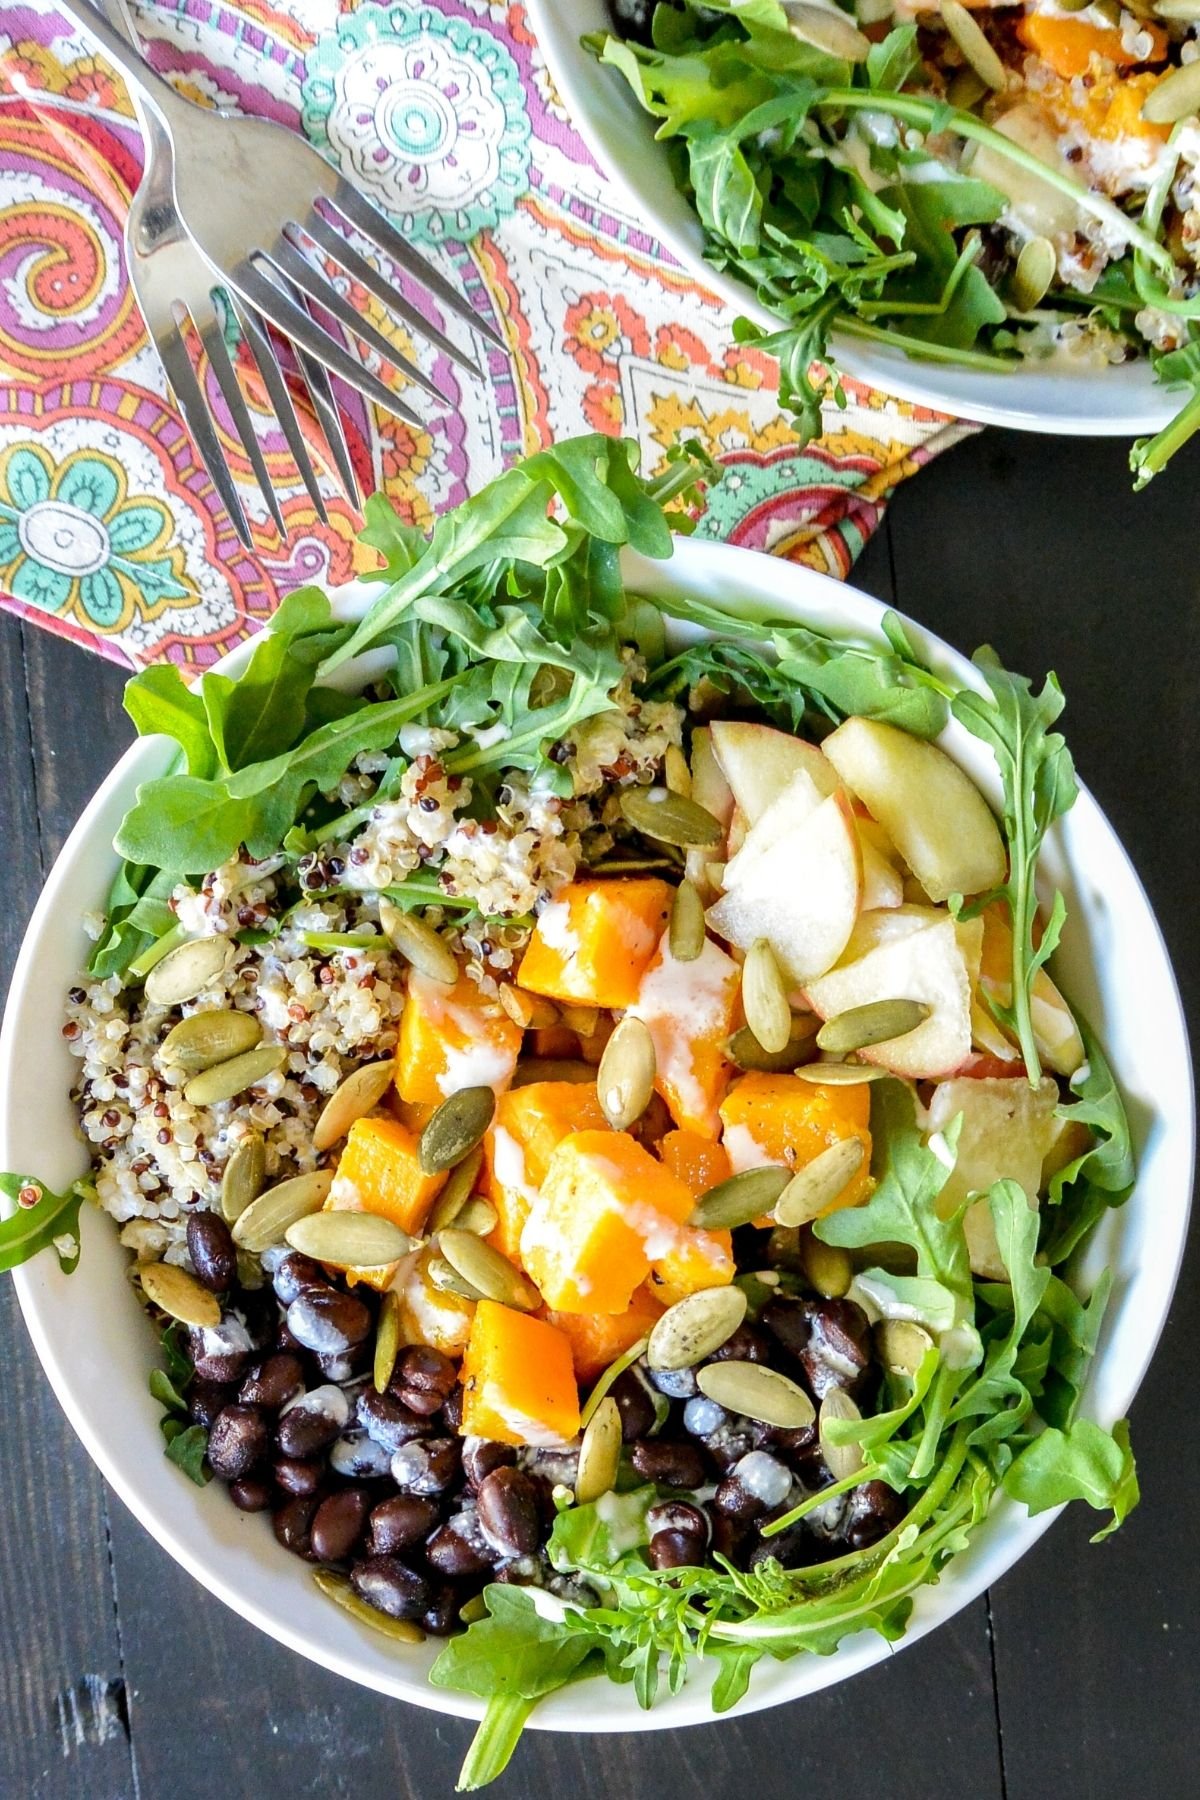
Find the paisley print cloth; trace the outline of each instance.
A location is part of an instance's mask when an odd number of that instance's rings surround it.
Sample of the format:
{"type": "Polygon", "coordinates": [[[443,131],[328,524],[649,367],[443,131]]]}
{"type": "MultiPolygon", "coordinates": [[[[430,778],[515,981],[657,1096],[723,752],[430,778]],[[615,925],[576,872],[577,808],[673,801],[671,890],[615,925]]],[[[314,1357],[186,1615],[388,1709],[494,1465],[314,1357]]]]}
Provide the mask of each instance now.
{"type": "MultiPolygon", "coordinates": [[[[636,436],[651,467],[680,436],[698,438],[729,467],[699,530],[845,575],[879,521],[891,488],[970,428],[848,382],[846,410],[830,409],[823,440],[802,450],[779,407],[771,360],[732,341],[730,312],[679,270],[602,178],[563,112],[518,0],[159,0],[136,9],[152,62],[195,100],[273,118],[306,135],[370,196],[503,333],[509,355],[491,354],[486,387],[412,340],[349,282],[344,291],[405,355],[417,357],[448,395],[443,407],[417,394],[418,428],[345,396],[348,444],[364,491],[383,486],[407,519],[424,527],[523,453],[587,428],[636,436]]],[[[123,220],[141,171],[141,142],[124,87],[51,0],[0,12],[0,604],[125,664],[164,658],[199,670],[262,624],[284,592],[306,581],[343,582],[376,560],[355,541],[356,517],[324,472],[330,520],[322,524],[258,398],[267,458],[291,531],[281,547],[226,420],[224,439],[255,534],[251,552],[239,545],[167,395],[124,274],[123,220]]]]}

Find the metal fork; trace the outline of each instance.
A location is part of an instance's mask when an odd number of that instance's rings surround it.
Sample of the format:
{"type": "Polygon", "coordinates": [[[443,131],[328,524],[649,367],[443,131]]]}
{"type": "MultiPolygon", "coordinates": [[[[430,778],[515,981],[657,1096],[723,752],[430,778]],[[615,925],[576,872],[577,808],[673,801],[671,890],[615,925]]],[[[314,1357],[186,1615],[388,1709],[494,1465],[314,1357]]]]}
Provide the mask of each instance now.
{"type": "MultiPolygon", "coordinates": [[[[211,267],[214,279],[230,292],[244,326],[248,307],[276,326],[293,344],[380,407],[417,423],[416,415],[309,313],[300,296],[307,296],[368,349],[441,398],[439,389],[344,299],[327,276],[303,255],[296,240],[303,236],[414,331],[480,380],[484,373],[468,355],[426,319],[330,222],[352,229],[419,283],[443,308],[503,351],[503,340],[407,242],[396,229],[306,142],[274,123],[219,114],[191,105],[148,65],[109,19],[84,0],[58,0],[59,5],[98,45],[150,108],[172,153],[173,213],[211,267]]],[[[223,369],[238,388],[217,325],[200,332],[213,358],[213,369],[229,404],[223,369]]],[[[253,330],[247,334],[257,363],[253,330]]]]}

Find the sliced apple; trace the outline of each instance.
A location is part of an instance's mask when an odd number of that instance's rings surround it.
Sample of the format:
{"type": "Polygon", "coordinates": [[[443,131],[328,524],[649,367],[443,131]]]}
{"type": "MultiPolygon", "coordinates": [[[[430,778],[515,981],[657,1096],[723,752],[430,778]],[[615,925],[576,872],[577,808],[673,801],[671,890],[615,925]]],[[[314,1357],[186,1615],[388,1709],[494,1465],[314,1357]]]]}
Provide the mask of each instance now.
{"type": "Polygon", "coordinates": [[[887,1040],[861,1052],[863,1058],[908,1079],[940,1078],[959,1068],[970,1050],[970,983],[967,957],[954,921],[945,911],[935,915],[935,922],[920,924],[912,915],[922,909],[900,909],[863,916],[856,937],[860,948],[874,935],[875,945],[850,961],[852,942],[838,967],[806,987],[808,1003],[825,1019],[882,1000],[908,998],[923,1002],[931,1008],[930,1018],[903,1037],[887,1040]],[[870,935],[862,929],[869,920],[875,922],[870,935]]]}
{"type": "Polygon", "coordinates": [[[862,891],[862,865],[859,841],[848,802],[840,791],[826,800],[753,859],[742,880],[728,890],[706,915],[711,930],[731,944],[746,951],[759,937],[769,940],[786,979],[800,985],[828,971],[844,950],[857,917],[862,891]]]}
{"type": "Polygon", "coordinates": [[[994,887],[1006,879],[1007,857],[998,825],[982,795],[958,765],[940,748],[881,721],[855,717],[848,719],[824,740],[823,752],[846,785],[881,824],[932,901],[945,901],[952,893],[976,894],[994,887]]]}
{"type": "Polygon", "coordinates": [[[897,908],[904,902],[904,879],[896,861],[896,854],[886,834],[876,821],[856,815],[856,823],[862,847],[864,874],[863,911],[897,908]]]}
{"type": "MultiPolygon", "coordinates": [[[[1035,975],[1031,996],[1031,1019],[1036,1047],[1044,1063],[1059,1074],[1071,1076],[1085,1061],[1084,1045],[1069,1006],[1044,968],[1035,975]]],[[[1011,924],[1003,905],[996,903],[986,908],[982,916],[984,931],[983,951],[978,985],[982,994],[1002,1007],[1011,1004],[1012,939],[1011,924]]]]}
{"type": "MultiPolygon", "coordinates": [[[[995,1182],[1006,1177],[1019,1183],[1034,1208],[1042,1186],[1044,1166],[1059,1136],[1060,1122],[1054,1117],[1060,1099],[1056,1082],[1045,1077],[1035,1089],[1023,1075],[1012,1079],[959,1077],[938,1084],[929,1106],[929,1132],[943,1131],[956,1117],[961,1117],[955,1164],[936,1202],[941,1217],[949,1217],[970,1194],[985,1194],[995,1182]]],[[[1007,1279],[986,1197],[968,1207],[963,1223],[973,1273],[991,1279],[1007,1279]]]]}
{"type": "MultiPolygon", "coordinates": [[[[734,810],[734,796],[715,756],[710,727],[698,727],[692,733],[690,762],[692,782],[692,797],[709,812],[727,829],[734,810]]],[[[689,850],[685,863],[685,874],[699,892],[705,904],[710,904],[720,890],[720,880],[713,878],[709,850],[689,850]]]]}
{"type": "Polygon", "coordinates": [[[717,720],[711,726],[713,749],[736,800],[752,827],[788,784],[796,770],[803,769],[814,782],[823,798],[832,794],[839,785],[839,777],[817,747],[784,732],[762,724],[717,720]]]}
{"type": "MultiPolygon", "coordinates": [[[[748,826],[740,846],[727,861],[724,880],[726,890],[737,887],[761,857],[782,840],[803,826],[825,799],[805,769],[797,768],[787,783],[754,824],[748,826]]],[[[740,807],[733,815],[736,821],[740,807]]]]}

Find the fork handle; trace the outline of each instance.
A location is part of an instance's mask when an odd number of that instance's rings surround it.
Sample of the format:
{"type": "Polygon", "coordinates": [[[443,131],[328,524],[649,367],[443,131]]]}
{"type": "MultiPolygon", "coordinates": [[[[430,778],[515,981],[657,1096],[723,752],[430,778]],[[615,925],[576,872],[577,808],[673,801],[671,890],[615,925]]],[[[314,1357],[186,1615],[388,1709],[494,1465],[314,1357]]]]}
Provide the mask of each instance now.
{"type": "Polygon", "coordinates": [[[103,51],[106,57],[123,75],[128,85],[136,91],[154,111],[169,131],[172,120],[187,104],[161,75],[144,61],[139,51],[107,16],[86,0],[56,0],[57,9],[71,17],[103,51]]]}

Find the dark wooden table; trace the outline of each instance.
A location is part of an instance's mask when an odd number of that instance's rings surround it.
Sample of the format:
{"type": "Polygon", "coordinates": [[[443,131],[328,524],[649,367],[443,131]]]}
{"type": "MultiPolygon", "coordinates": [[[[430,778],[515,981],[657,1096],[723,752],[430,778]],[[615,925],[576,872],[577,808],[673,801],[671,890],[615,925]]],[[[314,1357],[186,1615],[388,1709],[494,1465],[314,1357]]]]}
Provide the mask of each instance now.
{"type": "MultiPolygon", "coordinates": [[[[930,1638],[855,1680],[788,1708],[690,1731],[610,1738],[529,1735],[496,1796],[572,1793],[576,1800],[702,1793],[712,1800],[834,1800],[865,1793],[915,1800],[953,1793],[971,1800],[1139,1800],[1195,1793],[1200,1740],[1196,1695],[1200,1447],[1195,1371],[1200,1319],[1194,1254],[1185,1268],[1172,1319],[1133,1415],[1145,1501],[1117,1538],[1093,1549],[1082,1508],[1064,1518],[995,1590],[930,1638]]],[[[8,1284],[0,1283],[5,1330],[0,1417],[0,1797],[15,1800],[297,1800],[304,1796],[434,1800],[450,1793],[470,1728],[372,1695],[287,1652],[242,1622],[183,1573],[109,1494],[67,1426],[33,1358],[8,1284]]],[[[989,433],[952,453],[902,490],[857,579],[965,648],[990,640],[1011,668],[1061,674],[1076,760],[1139,866],[1171,947],[1188,1011],[1200,1003],[1195,887],[1200,867],[1200,577],[1195,534],[1200,447],[1135,500],[1121,447],[989,433]]],[[[41,879],[83,803],[130,735],[119,708],[120,672],[8,617],[0,625],[0,780],[9,849],[8,902],[0,912],[0,956],[8,972],[41,879]]]]}

